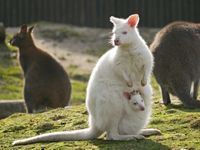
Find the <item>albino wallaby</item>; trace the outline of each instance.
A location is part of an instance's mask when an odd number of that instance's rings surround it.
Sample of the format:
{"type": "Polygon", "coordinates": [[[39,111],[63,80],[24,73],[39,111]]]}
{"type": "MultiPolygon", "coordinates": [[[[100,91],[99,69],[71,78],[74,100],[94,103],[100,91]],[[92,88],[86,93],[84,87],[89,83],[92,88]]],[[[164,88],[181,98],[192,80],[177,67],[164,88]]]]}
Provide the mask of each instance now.
{"type": "Polygon", "coordinates": [[[106,132],[108,140],[120,140],[143,139],[145,135],[159,134],[161,132],[156,129],[142,129],[148,124],[151,113],[151,103],[152,89],[149,80],[153,64],[153,59],[150,51],[142,38],[139,34],[137,27],[139,20],[139,16],[135,14],[130,16],[126,19],[122,19],[114,17],[110,17],[110,21],[114,24],[113,33],[113,37],[112,39],[114,47],[108,51],[100,58],[92,72],[88,83],[86,99],[86,105],[89,115],[89,128],[85,129],[44,134],[26,139],[18,140],[13,142],[13,145],[26,144],[38,142],[54,141],[77,140],[86,140],[98,138],[102,133],[106,132]],[[132,91],[133,85],[138,87],[138,90],[141,86],[142,83],[143,87],[143,96],[145,107],[144,111],[136,111],[131,108],[127,100],[124,100],[124,91],[128,90],[132,91]]]}

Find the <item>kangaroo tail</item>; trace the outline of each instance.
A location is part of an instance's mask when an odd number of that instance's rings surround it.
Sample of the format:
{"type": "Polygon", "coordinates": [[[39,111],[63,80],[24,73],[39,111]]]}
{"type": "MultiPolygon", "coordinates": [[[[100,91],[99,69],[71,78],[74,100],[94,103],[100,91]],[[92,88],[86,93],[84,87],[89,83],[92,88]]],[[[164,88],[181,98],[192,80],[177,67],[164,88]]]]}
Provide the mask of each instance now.
{"type": "Polygon", "coordinates": [[[92,128],[80,129],[82,130],[68,131],[60,132],[48,133],[40,135],[25,139],[13,141],[12,145],[22,145],[34,143],[41,142],[49,142],[62,141],[66,141],[83,140],[90,140],[99,137],[103,132],[97,129],[98,128],[90,127],[92,128]]]}

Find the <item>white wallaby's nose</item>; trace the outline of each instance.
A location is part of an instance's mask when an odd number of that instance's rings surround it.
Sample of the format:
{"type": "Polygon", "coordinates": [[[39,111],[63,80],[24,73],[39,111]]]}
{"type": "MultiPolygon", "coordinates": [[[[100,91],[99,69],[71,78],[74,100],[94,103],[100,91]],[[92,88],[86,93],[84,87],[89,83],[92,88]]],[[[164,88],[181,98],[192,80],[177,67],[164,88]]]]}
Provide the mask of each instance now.
{"type": "Polygon", "coordinates": [[[120,42],[118,38],[114,40],[114,44],[117,46],[120,45],[120,42]]]}
{"type": "Polygon", "coordinates": [[[142,106],[140,105],[139,107],[141,111],[144,111],[145,110],[144,106],[142,106]]]}

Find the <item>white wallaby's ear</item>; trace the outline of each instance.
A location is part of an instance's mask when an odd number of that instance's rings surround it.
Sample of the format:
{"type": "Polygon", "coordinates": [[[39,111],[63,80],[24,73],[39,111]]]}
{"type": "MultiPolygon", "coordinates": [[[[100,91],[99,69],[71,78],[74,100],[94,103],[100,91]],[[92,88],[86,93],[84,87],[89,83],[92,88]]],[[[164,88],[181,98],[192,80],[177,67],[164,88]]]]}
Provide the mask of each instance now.
{"type": "Polygon", "coordinates": [[[127,20],[128,23],[130,27],[137,27],[137,26],[139,22],[139,15],[137,14],[132,14],[134,15],[129,16],[127,20]]]}
{"type": "Polygon", "coordinates": [[[115,25],[119,24],[123,21],[119,18],[117,18],[113,16],[110,17],[110,22],[114,24],[115,25]]]}

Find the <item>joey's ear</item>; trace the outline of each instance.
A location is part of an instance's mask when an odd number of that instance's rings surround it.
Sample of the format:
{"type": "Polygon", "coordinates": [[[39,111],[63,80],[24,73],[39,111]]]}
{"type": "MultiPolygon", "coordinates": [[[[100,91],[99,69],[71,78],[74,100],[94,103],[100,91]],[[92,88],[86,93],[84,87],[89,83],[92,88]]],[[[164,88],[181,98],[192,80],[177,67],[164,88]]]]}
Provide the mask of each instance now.
{"type": "Polygon", "coordinates": [[[27,25],[25,24],[23,24],[20,29],[20,33],[27,33],[27,25]]]}
{"type": "Polygon", "coordinates": [[[127,20],[129,26],[132,27],[137,27],[137,26],[139,22],[139,15],[138,14],[134,14],[130,16],[129,16],[127,20]]]}
{"type": "Polygon", "coordinates": [[[116,25],[122,23],[122,19],[114,17],[115,16],[111,16],[110,18],[110,22],[114,24],[112,25],[116,25]]]}
{"type": "Polygon", "coordinates": [[[28,33],[31,33],[33,31],[34,27],[35,26],[31,26],[30,28],[29,26],[28,33]]]}
{"type": "Polygon", "coordinates": [[[124,95],[126,99],[130,100],[131,98],[131,97],[130,93],[126,92],[123,92],[123,96],[124,95]]]}

